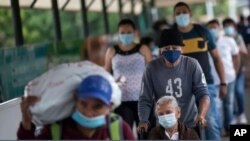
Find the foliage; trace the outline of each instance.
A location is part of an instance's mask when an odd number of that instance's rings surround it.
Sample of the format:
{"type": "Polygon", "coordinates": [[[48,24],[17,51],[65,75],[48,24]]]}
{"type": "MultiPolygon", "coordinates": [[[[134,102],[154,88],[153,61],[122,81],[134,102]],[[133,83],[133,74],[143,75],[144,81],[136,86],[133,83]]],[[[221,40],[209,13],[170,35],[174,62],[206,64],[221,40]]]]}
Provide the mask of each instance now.
{"type": "MultiPolygon", "coordinates": [[[[54,32],[53,18],[52,11],[46,10],[28,9],[26,8],[21,10],[22,27],[25,44],[31,44],[45,42],[50,42],[54,40],[54,32]]],[[[84,38],[83,31],[82,17],[80,11],[76,12],[68,11],[60,11],[60,15],[62,36],[63,40],[81,39],[84,38]]],[[[0,8],[0,47],[5,46],[15,46],[14,35],[14,31],[12,17],[12,13],[11,9],[4,8],[0,8]]],[[[105,33],[103,16],[101,12],[88,12],[89,32],[90,36],[94,36],[101,35],[105,33]]],[[[150,8],[148,4],[147,6],[143,8],[143,12],[139,16],[132,18],[136,21],[139,28],[143,33],[148,33],[152,31],[151,29],[152,25],[151,21],[150,8]]],[[[214,8],[214,14],[217,17],[224,17],[228,15],[228,0],[220,0],[216,2],[214,8]]],[[[201,16],[206,14],[205,4],[194,4],[189,6],[192,10],[193,21],[200,21],[201,16]]],[[[118,13],[109,13],[108,15],[109,27],[110,33],[113,34],[117,32],[117,23],[119,22],[120,18],[118,13]]],[[[171,22],[173,22],[173,7],[168,7],[164,8],[158,8],[159,19],[167,19],[171,22]]],[[[127,15],[127,16],[131,17],[131,15],[127,15]]]]}

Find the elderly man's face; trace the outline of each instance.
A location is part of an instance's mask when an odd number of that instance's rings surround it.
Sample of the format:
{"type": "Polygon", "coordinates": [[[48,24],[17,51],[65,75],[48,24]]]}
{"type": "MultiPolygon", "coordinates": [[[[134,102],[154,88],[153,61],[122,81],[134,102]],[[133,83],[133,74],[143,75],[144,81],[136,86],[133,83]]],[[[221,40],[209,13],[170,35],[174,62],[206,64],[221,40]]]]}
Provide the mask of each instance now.
{"type": "Polygon", "coordinates": [[[166,103],[162,103],[157,105],[156,110],[156,114],[159,116],[168,114],[175,113],[175,115],[177,119],[180,118],[180,108],[178,107],[176,107],[170,102],[166,103]]]}

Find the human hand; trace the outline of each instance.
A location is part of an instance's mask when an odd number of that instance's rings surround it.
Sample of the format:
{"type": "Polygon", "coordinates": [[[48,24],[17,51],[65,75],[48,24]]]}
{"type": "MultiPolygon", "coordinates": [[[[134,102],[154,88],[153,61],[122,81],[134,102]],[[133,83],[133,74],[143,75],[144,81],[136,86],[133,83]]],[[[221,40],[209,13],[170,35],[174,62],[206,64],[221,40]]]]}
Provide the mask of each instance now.
{"type": "Polygon", "coordinates": [[[22,125],[25,129],[30,130],[32,125],[32,115],[29,109],[29,107],[34,105],[34,104],[40,100],[40,98],[35,96],[28,96],[26,97],[22,97],[22,100],[20,105],[22,114],[22,125]]]}
{"type": "Polygon", "coordinates": [[[200,115],[198,115],[196,121],[196,122],[202,126],[203,127],[205,127],[207,123],[207,122],[204,116],[200,115]]]}
{"type": "Polygon", "coordinates": [[[138,132],[142,131],[144,129],[146,133],[147,131],[149,126],[147,122],[140,122],[137,129],[138,132]]]}
{"type": "Polygon", "coordinates": [[[223,99],[226,97],[227,93],[227,86],[225,85],[220,85],[220,91],[219,95],[220,93],[220,98],[223,99]]]}

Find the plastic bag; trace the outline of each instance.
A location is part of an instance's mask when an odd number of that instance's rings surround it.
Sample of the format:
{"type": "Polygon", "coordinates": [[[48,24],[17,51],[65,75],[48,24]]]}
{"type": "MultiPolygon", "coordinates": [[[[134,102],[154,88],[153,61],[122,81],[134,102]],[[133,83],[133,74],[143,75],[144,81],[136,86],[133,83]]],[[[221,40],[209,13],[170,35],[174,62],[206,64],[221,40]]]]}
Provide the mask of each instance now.
{"type": "Polygon", "coordinates": [[[50,124],[57,121],[61,120],[70,116],[75,109],[74,97],[74,93],[76,89],[84,78],[90,75],[95,75],[97,74],[102,76],[108,80],[111,84],[112,88],[112,101],[115,107],[119,106],[121,102],[121,91],[114,79],[105,69],[91,62],[87,61],[82,61],[82,62],[62,64],[55,67],[49,70],[40,76],[29,82],[25,89],[25,96],[29,95],[38,96],[42,99],[34,105],[29,108],[32,114],[32,119],[33,123],[37,126],[41,126],[46,124],[50,124]]]}

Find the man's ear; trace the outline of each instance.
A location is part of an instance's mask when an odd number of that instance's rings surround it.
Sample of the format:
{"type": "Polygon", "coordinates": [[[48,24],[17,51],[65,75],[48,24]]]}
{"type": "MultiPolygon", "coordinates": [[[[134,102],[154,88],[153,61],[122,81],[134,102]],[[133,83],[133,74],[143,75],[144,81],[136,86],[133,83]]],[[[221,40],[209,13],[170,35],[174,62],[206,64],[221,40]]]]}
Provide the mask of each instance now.
{"type": "Polygon", "coordinates": [[[183,48],[182,50],[183,47],[182,46],[180,50],[182,55],[183,52],[183,48]]]}

